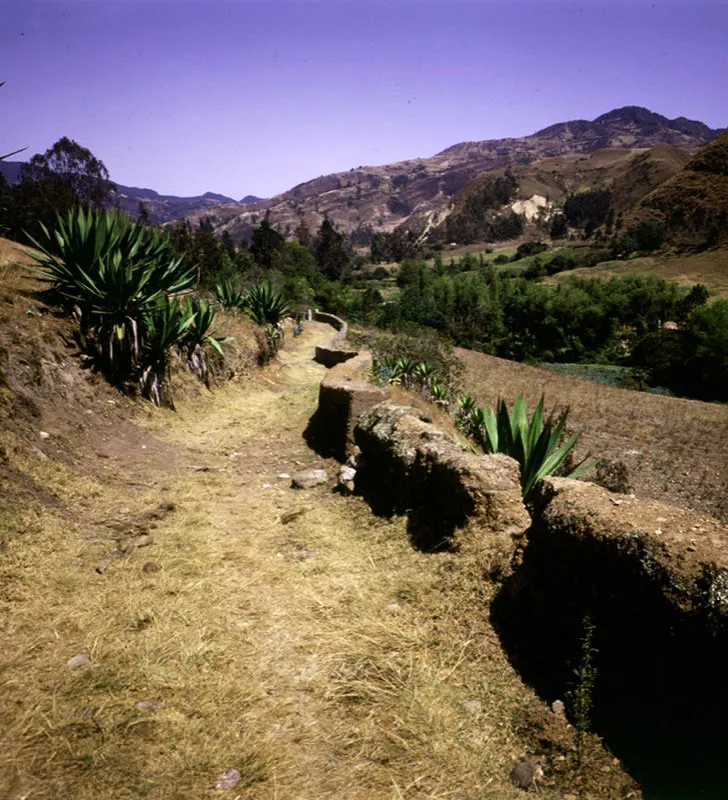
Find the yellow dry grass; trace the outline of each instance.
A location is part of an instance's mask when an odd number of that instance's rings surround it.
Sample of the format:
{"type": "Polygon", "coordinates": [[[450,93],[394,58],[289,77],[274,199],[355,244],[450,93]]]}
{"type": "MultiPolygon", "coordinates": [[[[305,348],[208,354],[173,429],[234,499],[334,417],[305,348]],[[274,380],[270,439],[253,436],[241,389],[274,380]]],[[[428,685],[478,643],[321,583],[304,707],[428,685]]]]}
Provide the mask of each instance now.
{"type": "MultiPolygon", "coordinates": [[[[0,506],[0,535],[7,549],[0,556],[0,798],[102,800],[129,798],[199,798],[213,796],[216,775],[234,767],[242,779],[226,796],[247,800],[332,798],[514,798],[508,775],[514,760],[531,754],[513,726],[519,712],[535,701],[508,664],[486,619],[492,589],[464,554],[423,555],[408,544],[404,520],[376,518],[361,499],[339,496],[326,487],[298,493],[280,475],[323,463],[305,444],[301,434],[315,406],[322,369],[310,361],[312,346],[330,332],[312,323],[294,345],[290,339],[279,365],[253,377],[180,402],[177,412],[147,408],[137,417],[142,439],[131,439],[122,425],[110,447],[119,453],[98,479],[39,455],[20,440],[7,440],[4,452],[12,466],[56,496],[57,504],[42,505],[17,495],[0,506]],[[79,653],[89,656],[90,667],[73,671],[66,662],[79,653]],[[148,529],[155,543],[133,547],[141,528],[148,529]],[[155,573],[141,569],[151,559],[163,568],[155,573]],[[466,710],[468,700],[479,700],[480,709],[466,710]]],[[[545,786],[542,798],[561,797],[545,786]]]]}

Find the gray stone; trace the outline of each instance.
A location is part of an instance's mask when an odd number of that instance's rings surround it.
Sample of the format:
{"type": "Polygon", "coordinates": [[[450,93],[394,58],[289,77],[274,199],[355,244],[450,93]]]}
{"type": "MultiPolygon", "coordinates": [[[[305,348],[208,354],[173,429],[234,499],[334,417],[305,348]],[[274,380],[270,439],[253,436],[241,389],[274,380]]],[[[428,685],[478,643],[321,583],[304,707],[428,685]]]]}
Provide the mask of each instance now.
{"type": "Polygon", "coordinates": [[[563,715],[565,712],[565,707],[564,703],[560,700],[555,700],[552,704],[551,708],[554,713],[558,715],[563,715]]]}
{"type": "Polygon", "coordinates": [[[355,480],[356,475],[356,470],[352,467],[348,466],[344,466],[340,469],[339,478],[339,482],[344,483],[355,480]]]}
{"type": "Polygon", "coordinates": [[[50,438],[50,433],[49,433],[45,431],[41,431],[40,430],[39,435],[41,439],[46,440],[50,438]]]}
{"type": "Polygon", "coordinates": [[[235,785],[241,780],[241,774],[236,768],[230,768],[221,773],[217,776],[214,788],[217,790],[229,790],[235,787],[235,785]]]}
{"type": "Polygon", "coordinates": [[[74,656],[68,660],[67,664],[70,668],[74,670],[87,668],[91,664],[89,656],[86,654],[79,654],[74,656]]]}
{"type": "Polygon", "coordinates": [[[324,483],[328,480],[328,475],[326,471],[322,469],[314,469],[296,473],[292,479],[292,488],[303,489],[311,488],[324,483]]]}

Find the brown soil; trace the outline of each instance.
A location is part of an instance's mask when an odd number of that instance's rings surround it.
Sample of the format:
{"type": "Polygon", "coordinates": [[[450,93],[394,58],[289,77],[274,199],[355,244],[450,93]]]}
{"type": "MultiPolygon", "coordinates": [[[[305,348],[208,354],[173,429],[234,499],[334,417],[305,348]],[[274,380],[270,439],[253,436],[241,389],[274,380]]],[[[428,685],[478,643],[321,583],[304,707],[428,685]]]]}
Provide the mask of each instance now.
{"type": "Polygon", "coordinates": [[[322,368],[311,361],[314,345],[330,337],[330,328],[312,322],[298,340],[288,336],[279,363],[206,391],[178,374],[177,412],[126,399],[84,369],[69,338],[70,328],[34,299],[32,316],[18,287],[2,311],[3,372],[2,489],[0,493],[0,798],[197,798],[215,796],[216,777],[232,767],[241,773],[231,798],[514,798],[509,776],[516,761],[540,754],[546,774],[539,796],[551,800],[570,794],[601,799],[624,797],[635,787],[596,742],[590,742],[585,769],[576,773],[573,730],[540,702],[511,669],[485,611],[497,587],[483,581],[464,554],[425,555],[411,548],[402,518],[377,518],[360,498],[337,495],[329,485],[303,492],[292,490],[287,475],[308,467],[337,468],[307,448],[302,434],[315,407],[322,368]],[[74,671],[66,662],[85,653],[91,665],[74,671]]]}

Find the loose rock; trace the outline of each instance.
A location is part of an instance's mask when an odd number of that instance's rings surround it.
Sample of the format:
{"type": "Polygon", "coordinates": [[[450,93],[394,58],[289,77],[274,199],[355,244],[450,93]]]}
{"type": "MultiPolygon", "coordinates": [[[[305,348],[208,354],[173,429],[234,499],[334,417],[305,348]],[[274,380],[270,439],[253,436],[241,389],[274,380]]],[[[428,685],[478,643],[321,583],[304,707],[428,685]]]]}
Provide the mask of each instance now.
{"type": "Polygon", "coordinates": [[[44,440],[45,440],[49,439],[51,435],[48,432],[44,431],[40,431],[39,433],[39,437],[44,440]]]}
{"type": "Polygon", "coordinates": [[[531,758],[516,765],[510,775],[511,782],[518,788],[526,790],[532,788],[537,788],[537,782],[544,774],[539,762],[538,758],[531,758]]]}
{"type": "Polygon", "coordinates": [[[479,713],[482,709],[482,705],[480,701],[473,699],[474,700],[469,700],[463,703],[463,708],[467,711],[474,713],[479,713]]]}
{"type": "Polygon", "coordinates": [[[352,467],[348,466],[343,466],[340,471],[339,476],[339,482],[344,483],[355,480],[357,470],[352,467]]]}
{"type": "Polygon", "coordinates": [[[230,790],[241,780],[241,774],[237,769],[231,768],[226,770],[217,776],[214,789],[218,790],[230,790]]]}
{"type": "Polygon", "coordinates": [[[563,702],[557,699],[553,702],[551,707],[554,714],[563,715],[565,712],[565,706],[563,702]]]}
{"type": "Polygon", "coordinates": [[[153,561],[148,561],[143,565],[142,570],[148,573],[158,572],[162,570],[162,566],[153,561]]]}
{"type": "Polygon", "coordinates": [[[301,472],[295,474],[292,479],[292,488],[303,489],[311,488],[324,483],[328,480],[328,475],[326,471],[322,469],[315,469],[301,472]]]}
{"type": "Polygon", "coordinates": [[[79,669],[83,669],[90,666],[90,657],[86,654],[80,654],[75,656],[74,656],[68,660],[67,664],[71,669],[75,670],[79,669]]]}

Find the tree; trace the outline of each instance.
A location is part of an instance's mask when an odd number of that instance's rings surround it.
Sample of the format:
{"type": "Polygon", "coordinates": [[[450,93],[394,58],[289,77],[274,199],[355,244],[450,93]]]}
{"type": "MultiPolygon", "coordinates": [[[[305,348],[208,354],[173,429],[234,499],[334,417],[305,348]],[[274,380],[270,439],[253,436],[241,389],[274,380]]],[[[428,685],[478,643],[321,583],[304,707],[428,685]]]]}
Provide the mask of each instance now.
{"type": "Polygon", "coordinates": [[[236,256],[236,251],[235,244],[229,231],[225,230],[221,236],[220,246],[226,252],[230,259],[234,261],[236,256]]]}
{"type": "Polygon", "coordinates": [[[337,231],[330,221],[325,217],[318,232],[314,247],[314,252],[319,270],[328,278],[332,280],[343,280],[348,270],[351,259],[351,254],[346,242],[346,238],[344,234],[337,231]]]}
{"type": "Polygon", "coordinates": [[[285,238],[276,230],[270,225],[270,214],[268,210],[264,219],[258,227],[254,230],[251,238],[250,251],[256,263],[261,267],[268,270],[273,268],[276,257],[283,249],[285,242],[285,238]]]}
{"type": "Polygon", "coordinates": [[[104,164],[87,149],[67,137],[63,137],[43,154],[36,154],[21,169],[21,182],[51,183],[56,184],[68,201],[68,206],[79,205],[100,209],[106,204],[115,190],[114,186],[109,179],[109,174],[104,164]]]}
{"type": "Polygon", "coordinates": [[[140,225],[147,226],[151,226],[151,220],[147,208],[146,204],[140,199],[138,206],[137,216],[137,220],[140,225]]]}
{"type": "Polygon", "coordinates": [[[194,244],[195,260],[198,264],[198,282],[208,287],[212,287],[223,278],[223,261],[221,252],[214,234],[214,229],[212,221],[208,216],[199,220],[198,228],[194,235],[194,244]]]}

